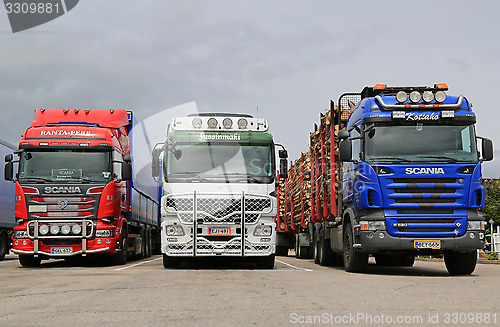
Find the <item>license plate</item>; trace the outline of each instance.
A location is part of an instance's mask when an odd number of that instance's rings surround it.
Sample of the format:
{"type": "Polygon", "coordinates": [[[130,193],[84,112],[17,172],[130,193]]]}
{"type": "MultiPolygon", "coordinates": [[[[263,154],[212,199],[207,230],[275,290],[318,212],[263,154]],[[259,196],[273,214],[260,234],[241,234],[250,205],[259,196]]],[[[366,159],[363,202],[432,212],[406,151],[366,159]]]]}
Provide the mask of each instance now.
{"type": "Polygon", "coordinates": [[[208,234],[211,235],[231,235],[231,228],[229,227],[209,227],[208,230],[208,234]]]}
{"type": "Polygon", "coordinates": [[[51,251],[52,254],[71,254],[73,253],[73,249],[71,248],[52,248],[51,251]]]}
{"type": "Polygon", "coordinates": [[[414,248],[417,249],[441,249],[441,241],[439,240],[415,240],[414,243],[414,248]]]}

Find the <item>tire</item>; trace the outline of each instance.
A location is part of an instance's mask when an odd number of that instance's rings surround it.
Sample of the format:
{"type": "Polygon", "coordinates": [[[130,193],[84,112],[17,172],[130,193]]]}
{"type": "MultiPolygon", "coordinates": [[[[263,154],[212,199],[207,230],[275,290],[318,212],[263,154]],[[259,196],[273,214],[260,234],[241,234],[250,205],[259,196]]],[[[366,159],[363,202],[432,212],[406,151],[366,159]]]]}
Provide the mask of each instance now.
{"type": "Polygon", "coordinates": [[[319,256],[320,258],[319,251],[320,253],[319,244],[319,236],[317,231],[314,231],[313,238],[313,242],[312,247],[314,263],[318,264],[320,263],[319,256]]]}
{"type": "Polygon", "coordinates": [[[122,228],[120,239],[120,250],[119,252],[114,254],[114,261],[115,265],[123,265],[127,263],[127,254],[128,256],[127,249],[128,251],[127,246],[128,246],[127,241],[127,235],[123,227],[122,228]]]}
{"type": "Polygon", "coordinates": [[[299,237],[298,233],[296,236],[295,249],[296,258],[301,259],[307,259],[311,258],[311,254],[312,254],[309,246],[300,246],[299,237]]]}
{"type": "Polygon", "coordinates": [[[325,233],[323,229],[322,229],[319,236],[318,248],[319,252],[318,254],[319,258],[318,259],[318,263],[322,266],[331,266],[333,263],[334,259],[334,255],[331,249],[329,242],[325,237],[325,233]]]}
{"type": "Polygon", "coordinates": [[[140,228],[141,246],[141,251],[137,256],[138,259],[142,259],[146,257],[146,231],[144,228],[140,228]]]}
{"type": "Polygon", "coordinates": [[[276,255],[279,256],[288,256],[288,246],[276,246],[276,255]]]}
{"type": "Polygon", "coordinates": [[[475,251],[463,253],[457,252],[448,252],[444,254],[445,265],[450,275],[470,275],[475,269],[477,261],[477,250],[473,250],[475,251]]]}
{"type": "Polygon", "coordinates": [[[179,268],[181,264],[181,258],[168,256],[165,254],[163,254],[163,264],[164,268],[179,268]]]}
{"type": "Polygon", "coordinates": [[[5,231],[1,231],[3,232],[0,232],[0,261],[4,260],[6,254],[8,254],[10,245],[10,242],[7,234],[5,231]]]}
{"type": "Polygon", "coordinates": [[[349,222],[344,228],[343,239],[343,258],[345,270],[348,272],[365,272],[368,264],[368,254],[358,252],[353,246],[354,242],[353,231],[349,222]]]}
{"type": "Polygon", "coordinates": [[[151,257],[152,249],[152,244],[151,231],[152,230],[148,229],[146,231],[146,250],[145,248],[146,256],[147,258],[151,257]]]}
{"type": "Polygon", "coordinates": [[[34,257],[34,255],[20,254],[19,255],[19,261],[22,266],[27,267],[37,267],[39,266],[41,262],[41,258],[38,256],[39,257],[34,257]]]}
{"type": "Polygon", "coordinates": [[[257,260],[257,268],[260,269],[273,269],[275,264],[275,256],[273,253],[272,255],[264,257],[258,257],[257,260]]]}

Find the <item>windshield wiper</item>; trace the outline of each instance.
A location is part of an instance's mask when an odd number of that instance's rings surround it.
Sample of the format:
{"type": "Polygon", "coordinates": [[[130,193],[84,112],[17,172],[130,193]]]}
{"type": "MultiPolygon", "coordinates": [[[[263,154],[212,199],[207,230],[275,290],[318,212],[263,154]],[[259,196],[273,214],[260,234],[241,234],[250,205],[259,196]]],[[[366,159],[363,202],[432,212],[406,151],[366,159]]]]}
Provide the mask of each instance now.
{"type": "Polygon", "coordinates": [[[417,155],[417,157],[424,158],[428,158],[443,159],[447,160],[451,162],[456,162],[460,161],[458,159],[446,156],[438,155],[417,155]]]}
{"type": "Polygon", "coordinates": [[[405,158],[397,157],[376,157],[374,158],[370,158],[369,160],[373,161],[373,160],[377,161],[384,160],[396,161],[403,162],[411,162],[411,160],[405,158]]]}
{"type": "Polygon", "coordinates": [[[25,177],[21,178],[21,180],[27,182],[29,180],[33,180],[41,182],[53,182],[53,180],[48,178],[35,176],[31,176],[29,177],[25,177]]]}

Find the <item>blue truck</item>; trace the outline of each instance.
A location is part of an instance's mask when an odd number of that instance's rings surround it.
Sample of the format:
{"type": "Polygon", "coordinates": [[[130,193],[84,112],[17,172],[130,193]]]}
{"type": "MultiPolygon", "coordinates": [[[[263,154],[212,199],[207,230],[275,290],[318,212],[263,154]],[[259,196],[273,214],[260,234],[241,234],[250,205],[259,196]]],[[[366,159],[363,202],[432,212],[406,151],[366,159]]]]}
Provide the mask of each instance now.
{"type": "Polygon", "coordinates": [[[303,224],[289,230],[295,230],[297,256],[306,258],[309,254],[320,264],[343,264],[348,272],[363,272],[367,268],[369,255],[374,255],[377,265],[412,266],[416,255],[443,255],[447,270],[452,275],[469,275],[475,270],[478,249],[483,249],[485,240],[485,220],[476,210],[484,206],[485,191],[482,185],[481,163],[493,159],[493,145],[491,140],[475,135],[476,116],[469,101],[463,96],[447,95],[448,85],[436,84],[432,87],[388,87],[382,83],[372,87],[366,87],[359,93],[344,93],[336,105],[332,102],[326,119],[322,119],[330,133],[325,137],[321,127],[311,134],[311,195],[309,217],[306,224],[296,219],[303,224]]]}
{"type": "MultiPolygon", "coordinates": [[[[3,260],[6,254],[8,254],[11,247],[11,241],[10,236],[14,227],[16,226],[16,222],[14,218],[14,185],[11,183],[4,180],[4,178],[0,178],[0,260],[3,260]]],[[[0,140],[0,158],[14,151],[15,147],[6,141],[0,140]]]]}

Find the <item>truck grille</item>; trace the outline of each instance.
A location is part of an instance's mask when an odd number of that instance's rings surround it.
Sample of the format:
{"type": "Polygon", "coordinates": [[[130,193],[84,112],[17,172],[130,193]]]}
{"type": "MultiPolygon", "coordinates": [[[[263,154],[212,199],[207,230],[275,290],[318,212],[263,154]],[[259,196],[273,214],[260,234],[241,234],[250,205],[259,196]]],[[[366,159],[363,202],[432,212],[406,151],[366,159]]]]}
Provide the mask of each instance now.
{"type": "Polygon", "coordinates": [[[466,193],[463,181],[456,178],[398,178],[388,179],[384,181],[387,188],[386,207],[385,213],[388,232],[393,236],[428,237],[459,236],[465,234],[467,221],[466,216],[466,193]]]}
{"type": "MultiPolygon", "coordinates": [[[[210,197],[201,194],[197,196],[197,221],[205,223],[227,223],[236,224],[241,223],[242,200],[241,197],[210,197]]],[[[166,211],[175,212],[183,223],[193,223],[194,201],[192,195],[190,197],[182,196],[168,196],[165,203],[166,211]]],[[[272,209],[272,202],[270,197],[249,195],[245,197],[245,223],[256,223],[262,213],[269,213],[272,209]]]]}
{"type": "Polygon", "coordinates": [[[90,220],[96,218],[97,211],[97,207],[99,200],[99,196],[98,194],[90,196],[54,196],[48,197],[32,196],[28,201],[29,218],[41,220],[48,219],[78,219],[80,220],[85,219],[90,220]]]}

